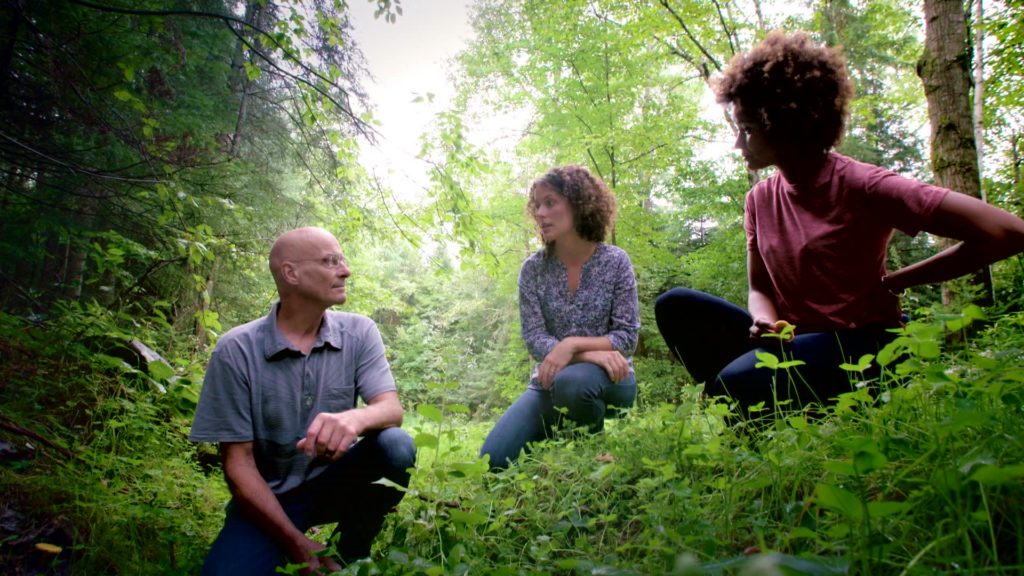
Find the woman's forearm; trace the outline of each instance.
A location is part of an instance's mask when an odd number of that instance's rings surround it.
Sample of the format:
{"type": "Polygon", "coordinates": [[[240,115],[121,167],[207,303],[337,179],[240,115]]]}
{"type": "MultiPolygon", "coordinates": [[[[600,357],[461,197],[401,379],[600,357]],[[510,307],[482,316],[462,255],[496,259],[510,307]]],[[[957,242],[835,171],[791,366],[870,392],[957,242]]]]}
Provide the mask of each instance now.
{"type": "Polygon", "coordinates": [[[762,318],[772,321],[778,320],[778,314],[774,303],[771,298],[759,291],[751,289],[748,293],[748,311],[753,318],[762,318]]]}
{"type": "Polygon", "coordinates": [[[616,350],[609,338],[605,336],[590,337],[572,336],[562,340],[560,344],[568,347],[572,354],[574,360],[578,360],[577,356],[591,351],[609,351],[616,350]]]}
{"type": "Polygon", "coordinates": [[[1015,250],[1007,250],[1008,254],[994,252],[991,247],[974,242],[962,242],[946,249],[926,259],[887,274],[885,278],[885,286],[890,290],[897,293],[915,286],[942,282],[975,272],[992,263],[1015,253],[1015,250]]]}

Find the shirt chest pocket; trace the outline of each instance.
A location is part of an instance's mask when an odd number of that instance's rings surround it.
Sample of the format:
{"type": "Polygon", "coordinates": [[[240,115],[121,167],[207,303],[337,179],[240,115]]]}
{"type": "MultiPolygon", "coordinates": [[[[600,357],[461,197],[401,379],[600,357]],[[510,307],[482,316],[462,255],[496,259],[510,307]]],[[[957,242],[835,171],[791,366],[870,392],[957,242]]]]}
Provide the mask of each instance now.
{"type": "Polygon", "coordinates": [[[354,375],[352,369],[347,369],[356,359],[346,358],[344,352],[336,352],[342,357],[334,357],[319,366],[319,372],[314,380],[318,383],[317,405],[318,411],[329,412],[341,412],[355,407],[355,394],[354,375]]]}
{"type": "Polygon", "coordinates": [[[325,388],[323,392],[323,411],[332,412],[341,412],[355,407],[354,386],[341,382],[336,379],[335,382],[325,383],[325,388]]]}

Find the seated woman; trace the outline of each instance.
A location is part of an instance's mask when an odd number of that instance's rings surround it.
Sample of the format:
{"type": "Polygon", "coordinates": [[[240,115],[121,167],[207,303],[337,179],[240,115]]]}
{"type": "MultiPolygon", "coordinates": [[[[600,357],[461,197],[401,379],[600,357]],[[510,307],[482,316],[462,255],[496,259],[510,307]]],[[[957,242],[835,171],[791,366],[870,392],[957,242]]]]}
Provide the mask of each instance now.
{"type": "Polygon", "coordinates": [[[831,151],[842,135],[852,88],[839,52],[811,41],[807,35],[774,32],[748,53],[735,56],[715,86],[718,100],[731,105],[740,131],[736,143],[751,171],[776,166],[778,172],[754,185],[745,200],[748,274],[748,312],[724,300],[694,290],[677,288],[658,297],[655,310],[657,324],[670,349],[711,395],[729,395],[745,408],[763,401],[767,407],[789,398],[795,405],[829,399],[851,388],[850,376],[838,366],[876,352],[896,336],[886,330],[902,325],[898,294],[908,287],[953,279],[1024,250],[1024,220],[969,196],[912,180],[875,166],[862,163],[831,151]],[[895,228],[912,236],[923,231],[962,241],[934,256],[890,273],[886,269],[887,246],[895,228]],[[757,347],[807,363],[792,371],[755,367],[757,347]],[[784,322],[796,326],[792,341],[761,337],[782,330],[784,322]]]}
{"type": "Polygon", "coordinates": [[[522,336],[532,357],[537,361],[527,389],[498,421],[482,445],[481,456],[488,456],[493,470],[503,469],[531,443],[549,437],[563,412],[572,421],[594,432],[602,431],[605,417],[613,407],[631,407],[636,395],[636,384],[630,358],[635,348],[640,326],[636,282],[630,259],[622,249],[602,243],[615,217],[615,198],[604,183],[581,166],[554,168],[532,184],[527,208],[536,223],[545,247],[525,260],[519,275],[519,300],[522,336]]]}

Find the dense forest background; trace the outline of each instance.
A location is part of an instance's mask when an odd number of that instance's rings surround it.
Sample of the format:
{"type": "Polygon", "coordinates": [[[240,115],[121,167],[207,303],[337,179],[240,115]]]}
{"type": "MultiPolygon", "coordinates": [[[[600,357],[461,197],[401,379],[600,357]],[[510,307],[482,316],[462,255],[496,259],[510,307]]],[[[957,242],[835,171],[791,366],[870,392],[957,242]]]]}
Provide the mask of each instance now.
{"type": "MultiPolygon", "coordinates": [[[[474,38],[451,66],[456,96],[423,136],[420,154],[430,178],[418,198],[398,193],[360,164],[360,149],[378,141],[366,68],[343,0],[49,0],[1,0],[0,10],[0,364],[0,567],[7,573],[196,573],[227,499],[214,448],[186,441],[208,351],[220,333],[267,312],[275,296],[265,257],[275,236],[298,225],[322,225],[337,235],[353,267],[348,310],[369,315],[379,324],[421,454],[412,489],[382,537],[374,560],[349,569],[355,573],[774,573],[1011,573],[1024,567],[1024,429],[1022,425],[1024,262],[1017,257],[993,266],[990,287],[975,279],[911,290],[903,299],[912,322],[899,341],[910,360],[888,368],[874,396],[862,387],[822,419],[794,411],[766,430],[730,423],[728,404],[702,399],[682,367],[673,363],[653,324],[653,298],[673,286],[691,286],[743,304],[746,284],[742,220],[742,197],[756,179],[721,142],[733,141],[734,121],[709,97],[708,82],[731,58],[774,29],[803,30],[844,50],[858,93],[841,152],[929,182],[969,182],[957,188],[1024,216],[1024,3],[1007,1],[776,0],[476,0],[469,5],[474,38]],[[552,165],[582,163],[606,180],[618,196],[619,216],[611,241],[629,252],[638,276],[643,326],[636,359],[639,407],[597,439],[567,435],[503,475],[489,475],[474,456],[489,426],[526,384],[530,362],[519,336],[515,283],[520,263],[540,245],[524,208],[528,183],[552,165]],[[522,120],[515,145],[493,146],[478,130],[496,116],[522,120]],[[955,113],[936,106],[962,103],[967,129],[945,144],[955,113]],[[949,97],[954,81],[932,74],[944,65],[967,92],[949,97]]],[[[941,238],[895,238],[889,256],[893,268],[935,252],[941,238]]],[[[382,20],[404,18],[398,0],[370,0],[382,20]]]]}

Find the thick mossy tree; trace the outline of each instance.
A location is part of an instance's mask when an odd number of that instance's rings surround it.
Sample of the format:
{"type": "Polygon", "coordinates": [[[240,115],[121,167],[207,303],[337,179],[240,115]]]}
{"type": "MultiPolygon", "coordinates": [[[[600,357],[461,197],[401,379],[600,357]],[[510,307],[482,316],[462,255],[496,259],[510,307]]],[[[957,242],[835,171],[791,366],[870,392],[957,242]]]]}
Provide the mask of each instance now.
{"type": "MultiPolygon", "coordinates": [[[[925,0],[923,4],[926,31],[925,48],[918,65],[918,73],[925,88],[929,113],[932,168],[938,185],[978,198],[982,197],[973,112],[972,70],[968,41],[970,34],[964,4],[961,0],[925,0]]],[[[974,297],[979,304],[990,306],[993,302],[993,289],[991,271],[987,267],[974,274],[972,281],[978,294],[974,297]]],[[[945,289],[942,300],[952,304],[954,296],[951,290],[945,289]]]]}

